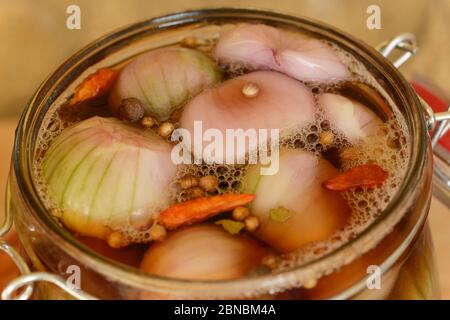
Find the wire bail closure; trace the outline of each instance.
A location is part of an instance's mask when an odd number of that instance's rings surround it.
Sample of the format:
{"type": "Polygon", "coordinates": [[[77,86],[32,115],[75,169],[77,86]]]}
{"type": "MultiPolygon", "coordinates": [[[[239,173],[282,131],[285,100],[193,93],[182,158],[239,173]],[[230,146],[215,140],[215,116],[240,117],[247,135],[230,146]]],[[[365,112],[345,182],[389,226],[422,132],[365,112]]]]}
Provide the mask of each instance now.
{"type": "MultiPolygon", "coordinates": [[[[434,162],[433,169],[434,173],[433,184],[433,193],[448,206],[450,206],[450,172],[449,168],[450,162],[450,152],[438,144],[439,140],[447,133],[450,128],[450,103],[446,111],[442,112],[435,112],[424,100],[419,97],[421,104],[426,115],[426,122],[427,128],[431,136],[431,145],[433,149],[434,157],[434,162]]],[[[412,57],[418,50],[415,36],[409,33],[405,33],[398,36],[387,42],[383,43],[377,48],[384,57],[388,58],[394,50],[399,50],[403,52],[393,63],[394,67],[399,67],[412,57]]]]}
{"type": "MultiPolygon", "coordinates": [[[[12,219],[11,207],[10,198],[10,180],[8,179],[6,190],[6,200],[4,220],[3,219],[2,224],[0,227],[0,250],[4,252],[11,258],[22,275],[30,274],[30,270],[27,264],[20,254],[3,239],[12,227],[13,222],[12,219]]],[[[15,297],[16,300],[26,300],[30,298],[33,292],[33,284],[29,283],[26,287],[20,294],[15,297]]],[[[8,285],[2,293],[0,298],[3,300],[7,300],[8,296],[4,293],[10,284],[8,285]]]]}
{"type": "Polygon", "coordinates": [[[0,227],[0,250],[4,251],[13,261],[20,272],[20,276],[14,279],[5,287],[1,293],[1,300],[28,300],[33,295],[34,283],[42,281],[52,283],[73,297],[80,300],[96,300],[96,298],[80,290],[68,286],[65,279],[58,275],[46,272],[32,272],[23,258],[13,247],[9,245],[7,241],[3,239],[12,227],[13,221],[11,207],[10,184],[10,180],[8,179],[6,190],[6,207],[4,219],[0,227]],[[24,288],[19,294],[15,295],[15,294],[20,288],[24,288]]]}
{"type": "MultiPolygon", "coordinates": [[[[410,33],[405,33],[397,36],[392,39],[377,46],[377,50],[387,59],[396,49],[403,53],[391,63],[398,68],[402,65],[419,51],[415,35],[410,33]]],[[[427,103],[421,99],[420,99],[427,116],[427,125],[428,131],[433,131],[431,142],[433,147],[435,147],[438,141],[450,128],[450,123],[447,121],[450,120],[450,104],[448,110],[445,112],[441,112],[435,113],[427,103]]]]}

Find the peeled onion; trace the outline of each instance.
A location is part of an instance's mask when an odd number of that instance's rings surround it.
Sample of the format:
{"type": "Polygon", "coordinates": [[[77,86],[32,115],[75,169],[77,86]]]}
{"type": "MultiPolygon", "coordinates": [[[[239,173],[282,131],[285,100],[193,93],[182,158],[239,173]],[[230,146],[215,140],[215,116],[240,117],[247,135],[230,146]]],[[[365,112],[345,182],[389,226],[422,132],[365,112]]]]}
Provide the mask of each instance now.
{"type": "Polygon", "coordinates": [[[215,56],[221,63],[239,64],[251,69],[269,69],[278,71],[300,80],[311,81],[325,81],[341,79],[349,76],[347,69],[330,46],[323,42],[300,34],[260,24],[252,25],[245,24],[237,27],[223,34],[220,38],[214,51],[215,56]]]}
{"type": "Polygon", "coordinates": [[[219,227],[211,224],[202,224],[180,229],[172,233],[163,241],[152,244],[143,258],[140,269],[145,272],[170,278],[196,280],[221,280],[238,278],[246,275],[250,269],[260,263],[261,259],[267,254],[266,250],[255,241],[242,235],[231,235],[219,227]]]}
{"type": "MultiPolygon", "coordinates": [[[[203,133],[209,129],[218,130],[225,138],[227,129],[256,129],[280,129],[280,134],[285,130],[304,127],[307,123],[314,121],[314,102],[312,94],[309,89],[297,81],[280,73],[269,71],[258,71],[231,79],[216,87],[206,90],[194,98],[186,105],[180,120],[181,127],[188,130],[194,140],[194,121],[201,121],[203,133]],[[251,85],[256,91],[255,96],[246,96],[243,92],[244,87],[251,85]]],[[[246,148],[235,150],[225,150],[229,157],[231,152],[239,159],[249,152],[247,144],[246,148]]],[[[257,141],[261,144],[267,142],[262,139],[257,141]]],[[[270,138],[270,131],[267,136],[270,138]]]]}
{"type": "Polygon", "coordinates": [[[219,82],[221,78],[220,71],[213,61],[201,52],[184,48],[164,48],[148,52],[138,57],[122,69],[110,94],[110,104],[116,112],[121,104],[122,99],[129,98],[137,98],[144,103],[146,115],[154,116],[160,121],[167,120],[172,112],[182,106],[187,100],[207,87],[219,82]]]}
{"type": "Polygon", "coordinates": [[[128,226],[141,226],[147,224],[159,210],[168,206],[170,201],[167,189],[176,169],[170,158],[171,146],[161,138],[151,132],[137,129],[112,118],[93,117],[65,130],[52,143],[43,160],[43,172],[52,204],[61,211],[60,219],[65,226],[79,234],[106,239],[112,230],[128,226]]]}
{"type": "Polygon", "coordinates": [[[369,108],[356,101],[337,94],[325,93],[318,97],[319,104],[323,110],[325,116],[347,139],[350,143],[356,143],[361,140],[376,133],[377,129],[383,124],[382,120],[369,108]]]}
{"type": "Polygon", "coordinates": [[[344,225],[350,211],[346,204],[338,193],[325,190],[321,187],[321,182],[336,175],[338,171],[324,159],[320,159],[311,153],[296,149],[280,151],[279,169],[277,174],[264,176],[260,174],[259,166],[252,167],[247,174],[243,184],[244,192],[254,193],[256,197],[250,207],[251,212],[260,219],[261,226],[256,235],[261,239],[276,249],[282,252],[289,252],[309,243],[326,239],[344,225]],[[285,221],[276,221],[270,215],[271,209],[282,208],[291,211],[292,215],[285,221]]]}

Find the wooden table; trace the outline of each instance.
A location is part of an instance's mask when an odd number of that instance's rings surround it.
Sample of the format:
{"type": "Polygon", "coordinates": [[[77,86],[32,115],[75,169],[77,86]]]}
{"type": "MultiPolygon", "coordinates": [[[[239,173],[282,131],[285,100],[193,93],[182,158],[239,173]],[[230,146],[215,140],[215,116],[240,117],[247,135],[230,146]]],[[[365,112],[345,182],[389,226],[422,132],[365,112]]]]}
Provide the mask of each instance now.
{"type": "MultiPolygon", "coordinates": [[[[443,299],[450,299],[450,209],[433,197],[429,218],[431,228],[435,247],[439,272],[442,295],[443,299]]],[[[4,189],[9,170],[9,166],[15,127],[18,120],[15,117],[10,119],[0,119],[0,208],[4,209],[4,189]]],[[[14,276],[16,272],[14,267],[4,255],[0,253],[0,289],[7,278],[14,276]]],[[[16,241],[14,235],[10,235],[12,241],[16,241]]]]}

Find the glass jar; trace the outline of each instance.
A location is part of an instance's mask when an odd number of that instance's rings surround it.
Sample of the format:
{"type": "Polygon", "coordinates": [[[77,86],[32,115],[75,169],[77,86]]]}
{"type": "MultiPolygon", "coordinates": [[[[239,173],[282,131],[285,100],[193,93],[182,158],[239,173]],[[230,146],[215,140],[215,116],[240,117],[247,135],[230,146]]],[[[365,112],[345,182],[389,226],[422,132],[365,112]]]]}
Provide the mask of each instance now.
{"type": "MultiPolygon", "coordinates": [[[[219,9],[184,12],[140,22],[99,39],[72,56],[43,83],[31,100],[20,121],[17,131],[8,191],[8,212],[12,214],[25,253],[35,273],[27,274],[17,279],[7,288],[6,297],[21,286],[34,283],[35,298],[90,298],[115,299],[166,298],[177,299],[186,298],[222,299],[245,298],[310,299],[334,298],[338,299],[439,298],[432,244],[426,220],[431,198],[432,164],[432,152],[428,131],[437,118],[433,115],[423,113],[423,105],[407,82],[393,65],[377,51],[363,43],[329,26],[306,19],[287,16],[270,12],[240,9],[219,9]],[[411,135],[411,154],[406,176],[396,195],[375,222],[358,236],[339,248],[313,261],[278,273],[225,281],[184,281],[149,275],[98,254],[61,227],[48,213],[39,198],[32,177],[32,164],[37,134],[47,111],[67,99],[81,80],[98,68],[118,65],[140,53],[155,48],[176,43],[184,37],[193,35],[214,36],[220,25],[241,22],[258,22],[281,27],[295,29],[332,41],[362,62],[396,103],[405,117],[411,135]],[[63,279],[70,278],[70,266],[75,266],[81,270],[81,290],[71,288],[63,279]],[[372,280],[377,273],[381,276],[380,288],[372,280]]],[[[395,41],[385,45],[382,52],[386,55],[395,48],[402,47],[395,41]]],[[[29,273],[24,267],[22,272],[29,273]]]]}

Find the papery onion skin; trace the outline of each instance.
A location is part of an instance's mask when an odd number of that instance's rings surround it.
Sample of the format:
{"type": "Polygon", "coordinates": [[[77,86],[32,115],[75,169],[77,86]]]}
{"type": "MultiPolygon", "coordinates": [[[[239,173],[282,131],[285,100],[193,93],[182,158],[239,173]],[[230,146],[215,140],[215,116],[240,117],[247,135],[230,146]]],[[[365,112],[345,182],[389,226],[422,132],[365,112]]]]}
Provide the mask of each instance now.
{"type": "Polygon", "coordinates": [[[82,235],[106,239],[112,230],[131,226],[144,225],[150,221],[157,212],[170,204],[167,188],[177,169],[170,159],[171,146],[161,138],[149,131],[144,131],[130,126],[112,118],[93,117],[63,131],[52,143],[43,160],[43,174],[47,184],[48,194],[53,205],[62,212],[60,219],[66,227],[82,235]]]}
{"type": "Polygon", "coordinates": [[[299,80],[310,81],[333,81],[348,78],[349,74],[345,65],[341,62],[333,49],[324,42],[296,33],[279,29],[265,25],[259,24],[254,25],[244,24],[226,32],[221,36],[214,50],[214,55],[220,63],[237,64],[255,70],[269,69],[279,71],[299,80]]]}
{"type": "Polygon", "coordinates": [[[189,99],[206,88],[217,83],[221,80],[221,73],[216,64],[208,57],[202,53],[194,50],[183,48],[161,48],[141,55],[124,67],[121,71],[111,92],[109,101],[113,110],[117,111],[123,99],[128,98],[136,98],[144,103],[146,115],[155,116],[160,122],[168,119],[172,112],[179,108],[189,99]]]}
{"type": "Polygon", "coordinates": [[[337,94],[326,93],[318,96],[318,103],[324,112],[324,116],[330,121],[332,125],[340,131],[346,138],[349,142],[355,144],[372,135],[376,134],[378,128],[380,128],[383,124],[382,120],[368,107],[356,101],[337,94]]]}
{"type": "Polygon", "coordinates": [[[201,224],[180,229],[172,233],[162,242],[152,244],[143,258],[141,265],[141,270],[151,274],[178,279],[201,280],[222,280],[239,278],[246,275],[251,268],[259,264],[268,251],[255,241],[243,235],[231,235],[218,226],[210,224],[201,224]]]}
{"type": "Polygon", "coordinates": [[[314,154],[298,149],[280,151],[279,170],[277,174],[265,176],[260,175],[259,165],[250,168],[243,182],[243,192],[253,192],[256,196],[250,207],[251,212],[260,219],[261,226],[256,235],[261,239],[276,249],[282,252],[289,252],[309,243],[327,239],[344,225],[351,211],[339,194],[321,188],[321,182],[326,179],[338,174],[337,170],[324,159],[319,159],[314,154]],[[284,222],[274,221],[270,218],[270,209],[281,207],[296,212],[284,222]]]}
{"type": "MultiPolygon", "coordinates": [[[[192,138],[194,136],[194,121],[201,121],[203,130],[212,129],[218,129],[225,138],[227,129],[256,129],[280,129],[280,134],[286,130],[301,128],[314,121],[315,106],[313,96],[308,88],[292,78],[273,71],[258,71],[234,78],[225,82],[218,86],[204,91],[189,102],[184,109],[179,125],[190,132],[192,138]],[[257,86],[260,92],[254,97],[246,97],[242,92],[243,87],[250,83],[257,86]]],[[[235,152],[238,158],[249,151],[246,147],[246,150],[236,150],[235,152]]],[[[261,144],[266,141],[257,141],[261,144]]]]}

